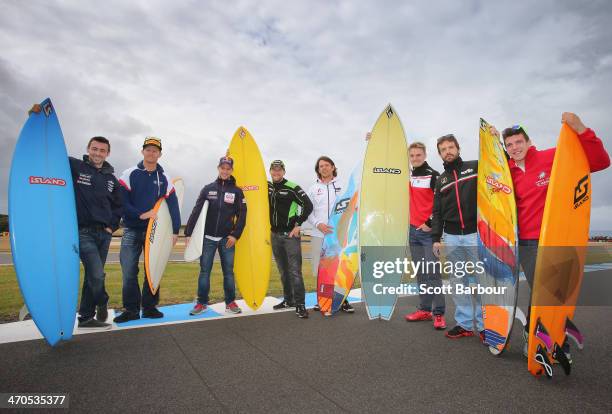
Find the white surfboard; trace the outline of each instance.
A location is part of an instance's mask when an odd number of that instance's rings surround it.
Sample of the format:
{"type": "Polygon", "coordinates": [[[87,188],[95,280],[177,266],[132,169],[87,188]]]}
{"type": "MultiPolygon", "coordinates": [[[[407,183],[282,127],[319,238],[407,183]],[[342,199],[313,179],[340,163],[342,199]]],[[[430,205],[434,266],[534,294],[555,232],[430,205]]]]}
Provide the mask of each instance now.
{"type": "MultiPolygon", "coordinates": [[[[161,198],[156,204],[153,209],[157,212],[157,218],[154,220],[150,220],[147,230],[144,249],[145,268],[150,289],[154,295],[156,293],[163,275],[173,247],[172,241],[173,235],[172,220],[168,206],[165,198],[161,198]]],[[[182,208],[184,189],[184,184],[182,178],[178,178],[172,181],[178,201],[179,212],[182,208]]]]}
{"type": "Polygon", "coordinates": [[[209,202],[206,200],[203,205],[201,212],[197,220],[192,233],[189,244],[186,247],[184,254],[184,261],[191,262],[199,259],[202,254],[203,241],[204,237],[206,219],[209,202]]]}

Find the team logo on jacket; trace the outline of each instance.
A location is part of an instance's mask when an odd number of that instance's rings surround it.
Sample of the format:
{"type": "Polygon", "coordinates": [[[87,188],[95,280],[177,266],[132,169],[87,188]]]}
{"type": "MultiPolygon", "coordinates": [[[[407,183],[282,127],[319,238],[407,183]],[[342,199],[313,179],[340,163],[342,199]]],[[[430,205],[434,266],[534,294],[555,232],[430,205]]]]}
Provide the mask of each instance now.
{"type": "Polygon", "coordinates": [[[115,187],[115,183],[111,180],[108,180],[107,182],[107,186],[108,192],[110,192],[112,193],[115,187]]]}
{"type": "Polygon", "coordinates": [[[467,169],[461,172],[460,174],[462,175],[474,172],[474,170],[470,168],[468,169],[467,169]]]}
{"type": "Polygon", "coordinates": [[[493,193],[501,191],[506,194],[510,194],[512,193],[512,189],[507,185],[497,180],[500,178],[498,174],[494,174],[493,176],[487,176],[486,178],[486,182],[487,184],[490,188],[493,193]]]}
{"type": "Polygon", "coordinates": [[[448,180],[449,179],[445,176],[441,178],[440,183],[442,185],[443,185],[447,184],[448,180]]]}
{"type": "Polygon", "coordinates": [[[224,196],[224,202],[229,204],[233,204],[235,200],[235,194],[233,193],[225,193],[224,196]]]}
{"type": "Polygon", "coordinates": [[[590,199],[589,194],[589,176],[587,175],[579,180],[575,188],[574,195],[574,209],[576,209],[590,199]]]}
{"type": "Polygon", "coordinates": [[[538,176],[538,178],[535,183],[535,185],[539,187],[546,186],[550,183],[549,182],[550,179],[547,175],[545,171],[542,171],[538,176]]]}
{"type": "Polygon", "coordinates": [[[52,185],[61,186],[65,186],[67,182],[63,179],[59,178],[48,177],[30,176],[29,179],[29,183],[31,184],[52,185]]]}
{"type": "Polygon", "coordinates": [[[91,186],[91,181],[92,175],[90,174],[79,173],[79,176],[76,182],[78,184],[84,185],[91,186]]]}
{"type": "Polygon", "coordinates": [[[374,167],[373,170],[374,173],[394,174],[401,174],[401,170],[396,168],[378,167],[374,167]]]}

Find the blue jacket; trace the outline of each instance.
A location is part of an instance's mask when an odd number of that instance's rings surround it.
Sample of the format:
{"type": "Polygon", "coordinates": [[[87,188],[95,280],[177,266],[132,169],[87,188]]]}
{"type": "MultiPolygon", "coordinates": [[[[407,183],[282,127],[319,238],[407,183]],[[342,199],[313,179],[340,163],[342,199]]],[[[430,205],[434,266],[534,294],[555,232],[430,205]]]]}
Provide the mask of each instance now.
{"type": "Polygon", "coordinates": [[[207,185],[202,189],[187,223],[185,230],[185,236],[190,237],[206,200],[209,202],[205,226],[205,235],[216,237],[226,237],[229,235],[239,239],[245,226],[247,210],[246,200],[241,189],[236,186],[235,177],[231,176],[228,180],[223,180],[219,178],[215,181],[207,185]]]}
{"type": "Polygon", "coordinates": [[[114,231],[119,227],[122,211],[120,188],[117,178],[113,175],[114,171],[113,167],[105,161],[100,170],[90,163],[88,155],[83,155],[83,161],[69,156],[69,161],[73,180],[79,228],[94,226],[100,226],[109,227],[114,231]]]}
{"type": "Polygon", "coordinates": [[[171,179],[165,174],[163,168],[158,163],[155,171],[150,172],[145,169],[142,160],[137,166],[125,170],[121,175],[119,182],[121,185],[121,190],[123,202],[123,221],[125,227],[143,230],[147,228],[148,223],[148,219],[144,220],[140,219],[140,215],[152,209],[159,198],[165,197],[167,202],[172,220],[174,234],[178,234],[180,227],[180,213],[177,199],[171,179]]]}

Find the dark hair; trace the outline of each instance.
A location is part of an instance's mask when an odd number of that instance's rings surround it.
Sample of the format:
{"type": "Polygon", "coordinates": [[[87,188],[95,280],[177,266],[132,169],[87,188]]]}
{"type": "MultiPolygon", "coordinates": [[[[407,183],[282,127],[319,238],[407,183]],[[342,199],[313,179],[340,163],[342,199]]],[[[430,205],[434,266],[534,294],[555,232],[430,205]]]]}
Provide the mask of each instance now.
{"type": "Polygon", "coordinates": [[[337,177],[337,170],[335,166],[335,163],[329,157],[325,156],[320,156],[317,160],[314,168],[317,175],[320,180],[321,176],[318,170],[320,161],[325,161],[331,164],[334,169],[333,170],[333,177],[337,177]]]}
{"type": "Polygon", "coordinates": [[[458,151],[460,148],[459,144],[457,140],[453,134],[448,134],[438,138],[437,143],[437,148],[439,155],[440,153],[440,144],[444,142],[453,142],[457,148],[458,151]]]}
{"type": "Polygon", "coordinates": [[[87,146],[87,150],[90,147],[92,142],[94,141],[106,144],[108,145],[108,149],[109,153],[110,151],[111,146],[109,141],[107,138],[100,136],[95,136],[90,139],[87,146]]]}
{"type": "Polygon", "coordinates": [[[506,138],[510,137],[515,135],[522,134],[526,141],[530,141],[530,139],[524,128],[520,125],[514,125],[514,126],[507,128],[503,130],[502,135],[504,143],[505,145],[506,138]]]}

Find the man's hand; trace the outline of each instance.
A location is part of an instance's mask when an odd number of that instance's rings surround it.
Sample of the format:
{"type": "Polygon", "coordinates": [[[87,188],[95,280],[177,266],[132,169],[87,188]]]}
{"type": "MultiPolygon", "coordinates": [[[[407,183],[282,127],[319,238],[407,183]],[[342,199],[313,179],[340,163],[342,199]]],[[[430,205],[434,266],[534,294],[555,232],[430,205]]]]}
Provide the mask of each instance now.
{"type": "Polygon", "coordinates": [[[113,233],[112,229],[110,227],[106,227],[104,230],[110,234],[112,235],[113,233]]]}
{"type": "Polygon", "coordinates": [[[333,227],[328,225],[324,223],[321,223],[317,225],[317,229],[323,233],[324,234],[329,234],[333,232],[333,227]]]}
{"type": "Polygon", "coordinates": [[[30,115],[32,113],[39,113],[41,112],[41,108],[40,104],[34,104],[30,110],[28,111],[28,115],[30,115]]]}
{"type": "Polygon", "coordinates": [[[587,128],[582,122],[580,118],[575,114],[570,112],[564,112],[562,115],[562,122],[568,125],[575,133],[580,134],[584,133],[587,128]]]}
{"type": "Polygon", "coordinates": [[[235,237],[230,235],[230,236],[227,237],[227,241],[225,247],[229,249],[230,248],[234,246],[236,242],[236,238],[235,237]]]}
{"type": "Polygon", "coordinates": [[[438,258],[440,257],[440,253],[441,247],[442,246],[440,242],[434,242],[432,247],[434,256],[438,258]]]}
{"type": "Polygon", "coordinates": [[[178,236],[177,234],[173,234],[172,239],[172,246],[174,247],[176,244],[178,240],[178,236]]]}
{"type": "Polygon", "coordinates": [[[494,136],[498,138],[500,138],[500,134],[498,130],[497,130],[495,126],[491,125],[489,125],[489,132],[494,136]]]}
{"type": "Polygon", "coordinates": [[[288,237],[299,237],[300,235],[300,226],[295,226],[291,232],[289,233],[288,237]]]}
{"type": "Polygon", "coordinates": [[[371,132],[367,132],[366,135],[365,140],[368,141],[371,139],[371,132]]]}
{"type": "Polygon", "coordinates": [[[430,232],[432,229],[427,224],[423,223],[423,224],[417,228],[424,232],[430,232]]]}
{"type": "Polygon", "coordinates": [[[141,220],[146,220],[151,219],[149,218],[156,219],[157,218],[157,214],[154,210],[150,210],[144,213],[139,216],[141,220]]]}

